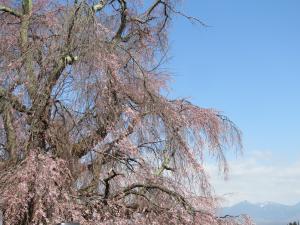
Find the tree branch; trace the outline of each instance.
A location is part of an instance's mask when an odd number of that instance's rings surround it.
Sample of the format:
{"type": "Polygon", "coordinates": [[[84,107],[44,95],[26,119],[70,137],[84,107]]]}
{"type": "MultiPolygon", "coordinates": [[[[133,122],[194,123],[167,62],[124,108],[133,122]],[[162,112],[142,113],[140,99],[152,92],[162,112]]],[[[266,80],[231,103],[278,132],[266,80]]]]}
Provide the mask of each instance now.
{"type": "Polygon", "coordinates": [[[117,32],[113,38],[113,40],[120,40],[122,38],[122,34],[124,31],[126,27],[127,17],[127,4],[126,0],[118,0],[118,1],[120,4],[121,10],[120,15],[121,13],[121,20],[120,25],[117,32]]]}
{"type": "Polygon", "coordinates": [[[16,17],[20,18],[22,15],[22,14],[15,10],[11,8],[7,7],[3,5],[0,5],[0,11],[2,11],[10,14],[16,17]]]}
{"type": "Polygon", "coordinates": [[[161,166],[159,168],[156,173],[157,176],[161,176],[164,171],[165,170],[169,170],[174,172],[174,169],[170,167],[169,168],[169,164],[171,160],[174,155],[173,152],[175,153],[175,152],[174,150],[171,154],[171,156],[165,156],[161,166]]]}
{"type": "Polygon", "coordinates": [[[115,177],[119,175],[123,175],[118,173],[116,173],[113,169],[109,172],[109,176],[107,178],[103,179],[103,181],[105,185],[104,199],[104,203],[107,204],[107,200],[110,190],[110,183],[109,185],[110,180],[111,180],[115,177]]]}
{"type": "Polygon", "coordinates": [[[148,17],[152,12],[159,4],[164,3],[160,0],[156,0],[150,7],[146,12],[146,16],[148,17]]]}
{"type": "Polygon", "coordinates": [[[207,211],[195,209],[188,201],[186,201],[185,197],[175,191],[173,191],[162,186],[155,184],[148,184],[136,183],[127,187],[121,191],[117,193],[113,196],[113,199],[117,199],[116,198],[121,196],[122,197],[129,195],[133,189],[140,188],[142,188],[146,190],[153,189],[159,190],[160,191],[172,197],[179,203],[183,206],[184,209],[193,214],[194,213],[199,213],[203,214],[210,215],[212,214],[208,212],[207,211]]]}
{"type": "Polygon", "coordinates": [[[15,130],[13,124],[12,106],[11,106],[10,102],[5,101],[1,101],[0,104],[0,111],[3,117],[4,129],[6,133],[6,149],[9,153],[9,155],[12,160],[16,159],[16,135],[15,130]]]}
{"type": "Polygon", "coordinates": [[[108,1],[106,0],[100,0],[98,4],[93,5],[93,7],[92,8],[95,13],[101,11],[106,5],[108,1]]]}
{"type": "Polygon", "coordinates": [[[29,47],[28,35],[29,29],[30,19],[32,12],[32,0],[23,0],[22,3],[23,9],[23,13],[21,17],[20,36],[20,40],[22,56],[24,59],[25,68],[26,74],[28,81],[26,84],[29,94],[33,101],[33,96],[35,95],[37,86],[36,83],[36,78],[34,73],[33,60],[33,54],[30,48],[29,47]]]}
{"type": "Polygon", "coordinates": [[[30,114],[30,113],[25,106],[21,103],[20,103],[18,98],[14,96],[6,90],[4,88],[0,88],[0,101],[4,99],[5,100],[10,103],[13,108],[18,111],[21,112],[25,113],[30,114]]]}

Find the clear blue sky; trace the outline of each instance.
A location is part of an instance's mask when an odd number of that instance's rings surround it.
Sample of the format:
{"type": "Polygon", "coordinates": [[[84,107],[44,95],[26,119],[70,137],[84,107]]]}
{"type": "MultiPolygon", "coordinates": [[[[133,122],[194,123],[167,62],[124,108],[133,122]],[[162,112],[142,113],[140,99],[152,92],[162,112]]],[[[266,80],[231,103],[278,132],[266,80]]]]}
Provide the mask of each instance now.
{"type": "MultiPolygon", "coordinates": [[[[182,3],[181,9],[188,14],[199,18],[210,27],[203,27],[191,24],[183,18],[175,18],[171,29],[170,51],[171,59],[167,66],[173,75],[172,92],[171,97],[189,97],[193,103],[201,106],[215,108],[221,110],[235,122],[243,132],[245,157],[256,159],[254,166],[272,168],[273,174],[288,168],[293,171],[300,165],[300,29],[300,0],[294,0],[222,0],[189,0],[182,3]]],[[[265,199],[260,200],[273,200],[291,204],[300,200],[300,193],[295,191],[288,197],[265,199]]],[[[277,180],[273,185],[284,184],[279,182],[291,182],[295,181],[277,180]]],[[[254,196],[242,195],[253,199],[247,200],[258,201],[254,196]]],[[[300,182],[296,189],[300,190],[300,182]]]]}

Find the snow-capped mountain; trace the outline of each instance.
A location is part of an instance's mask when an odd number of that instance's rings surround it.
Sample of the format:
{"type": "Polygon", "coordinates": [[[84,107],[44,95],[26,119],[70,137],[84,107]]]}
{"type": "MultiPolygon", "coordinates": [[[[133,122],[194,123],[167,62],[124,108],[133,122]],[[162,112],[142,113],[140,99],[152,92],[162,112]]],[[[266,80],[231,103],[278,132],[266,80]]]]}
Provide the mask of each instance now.
{"type": "Polygon", "coordinates": [[[254,204],[247,201],[244,201],[230,207],[226,207],[221,210],[220,215],[233,215],[246,214],[252,217],[255,222],[259,225],[285,225],[293,221],[300,221],[300,203],[292,206],[271,202],[266,202],[254,204]]]}

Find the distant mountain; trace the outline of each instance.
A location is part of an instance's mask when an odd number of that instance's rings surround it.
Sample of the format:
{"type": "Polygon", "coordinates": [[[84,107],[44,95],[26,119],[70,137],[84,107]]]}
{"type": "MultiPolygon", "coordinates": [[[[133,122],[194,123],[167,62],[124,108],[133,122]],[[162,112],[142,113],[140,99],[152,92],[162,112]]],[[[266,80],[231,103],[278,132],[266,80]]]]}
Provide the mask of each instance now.
{"type": "Polygon", "coordinates": [[[257,225],[285,225],[293,221],[300,221],[300,203],[296,204],[297,205],[290,206],[272,202],[267,202],[254,204],[247,201],[243,201],[235,205],[221,209],[220,214],[223,215],[233,215],[246,214],[250,216],[255,221],[257,225]]]}

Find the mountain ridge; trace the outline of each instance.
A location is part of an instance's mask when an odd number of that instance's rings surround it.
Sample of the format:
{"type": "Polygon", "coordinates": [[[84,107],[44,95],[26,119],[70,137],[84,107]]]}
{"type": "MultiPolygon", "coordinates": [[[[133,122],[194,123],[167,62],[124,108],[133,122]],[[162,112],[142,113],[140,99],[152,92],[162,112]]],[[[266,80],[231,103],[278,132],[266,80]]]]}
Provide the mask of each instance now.
{"type": "Polygon", "coordinates": [[[270,202],[252,203],[248,201],[243,201],[229,207],[223,207],[220,211],[220,215],[232,215],[247,214],[255,221],[257,225],[285,225],[292,221],[296,221],[300,220],[300,202],[293,205],[287,205],[279,203],[274,202],[270,202]]]}

